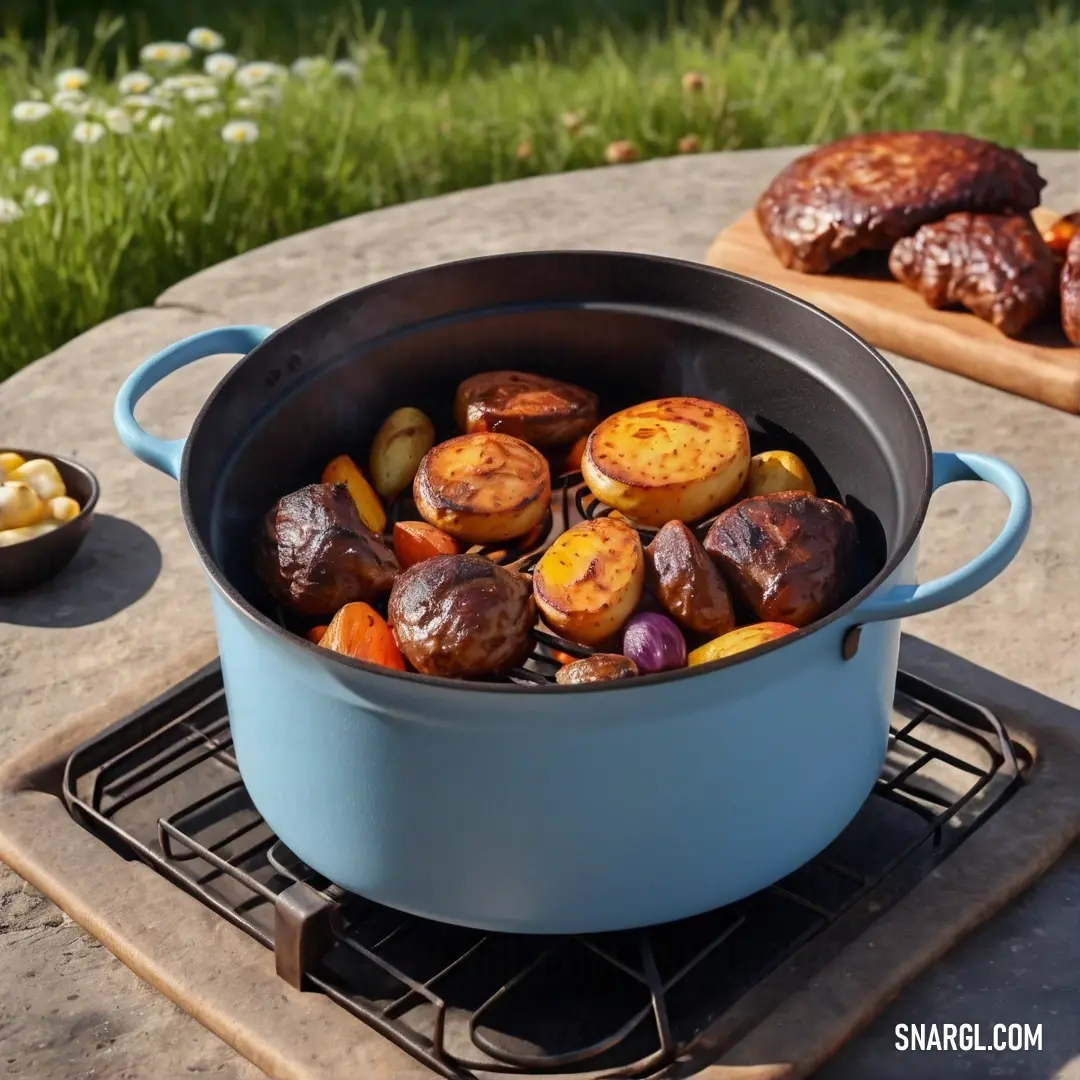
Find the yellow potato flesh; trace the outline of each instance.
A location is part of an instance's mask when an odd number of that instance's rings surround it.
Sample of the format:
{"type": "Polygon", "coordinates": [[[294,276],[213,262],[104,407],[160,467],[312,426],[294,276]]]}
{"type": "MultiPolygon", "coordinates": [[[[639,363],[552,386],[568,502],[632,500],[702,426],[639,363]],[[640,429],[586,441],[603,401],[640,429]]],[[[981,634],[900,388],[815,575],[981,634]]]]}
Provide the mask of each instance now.
{"type": "Polygon", "coordinates": [[[24,463],[25,459],[19,454],[12,452],[0,452],[0,482],[10,478],[10,474],[24,463]]]}
{"type": "Polygon", "coordinates": [[[46,501],[66,495],[66,487],[54,462],[40,458],[26,461],[10,473],[6,479],[24,482],[34,489],[41,499],[46,501]]]}
{"type": "Polygon", "coordinates": [[[520,537],[545,521],[551,500],[550,470],[546,459],[530,445],[514,437],[495,433],[474,433],[453,438],[432,448],[421,462],[413,484],[413,494],[418,510],[425,521],[455,537],[473,544],[496,543],[520,537]]]}
{"type": "Polygon", "coordinates": [[[659,527],[671,520],[697,521],[735,500],[743,486],[750,466],[749,433],[741,416],[726,407],[697,398],[677,397],[643,403],[615,414],[600,423],[590,434],[582,460],[582,471],[586,484],[596,497],[640,524],[659,527]]]}
{"type": "Polygon", "coordinates": [[[635,530],[621,521],[601,517],[575,526],[560,536],[542,557],[533,573],[534,593],[538,607],[549,626],[562,636],[585,645],[598,644],[617,632],[633,612],[641,598],[644,581],[644,556],[639,536],[635,530]]]}
{"type": "Polygon", "coordinates": [[[404,407],[393,412],[382,425],[375,437],[370,452],[369,469],[376,492],[384,499],[392,499],[411,484],[422,459],[435,443],[435,429],[430,419],[421,410],[411,407],[404,407]]]}
{"type": "Polygon", "coordinates": [[[5,547],[28,541],[52,531],[60,526],[55,522],[46,522],[33,525],[3,530],[0,530],[0,547],[5,547]]]}
{"type": "Polygon", "coordinates": [[[0,484],[0,530],[4,530],[34,526],[48,517],[48,505],[29,484],[19,481],[8,481],[0,484]]]}
{"type": "Polygon", "coordinates": [[[735,654],[756,648],[794,632],[797,628],[788,624],[773,622],[765,622],[738,628],[712,640],[691,652],[688,657],[688,666],[697,666],[725,658],[735,654]]]}
{"type": "Polygon", "coordinates": [[[743,494],[748,497],[795,490],[807,492],[812,495],[817,494],[815,485],[806,466],[798,456],[788,451],[774,450],[760,453],[751,458],[748,476],[743,494]]]}

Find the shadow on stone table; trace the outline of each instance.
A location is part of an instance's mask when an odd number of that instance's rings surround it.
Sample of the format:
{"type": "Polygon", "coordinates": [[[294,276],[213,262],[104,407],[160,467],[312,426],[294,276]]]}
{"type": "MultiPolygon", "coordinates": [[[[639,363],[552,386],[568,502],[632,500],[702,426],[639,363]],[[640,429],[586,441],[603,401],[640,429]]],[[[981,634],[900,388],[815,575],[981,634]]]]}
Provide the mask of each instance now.
{"type": "Polygon", "coordinates": [[[111,617],[134,603],[149,591],[161,572],[163,554],[152,536],[134,523],[107,514],[96,514],[90,534],[72,562],[54,579],[26,593],[0,599],[0,623],[42,628],[71,628],[91,625],[111,617]]]}

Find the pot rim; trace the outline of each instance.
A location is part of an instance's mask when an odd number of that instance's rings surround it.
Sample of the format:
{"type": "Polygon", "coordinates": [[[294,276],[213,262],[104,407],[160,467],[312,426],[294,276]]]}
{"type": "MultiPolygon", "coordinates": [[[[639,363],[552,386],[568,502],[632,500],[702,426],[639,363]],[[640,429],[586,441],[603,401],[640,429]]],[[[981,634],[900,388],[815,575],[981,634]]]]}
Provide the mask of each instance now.
{"type": "Polygon", "coordinates": [[[932,493],[933,453],[928,429],[912,391],[882,353],[853,330],[812,303],[776,287],[741,274],[700,263],[660,255],[593,249],[561,249],[501,253],[449,261],[387,277],[337,296],[309,310],[273,331],[227,373],[204,402],[185,440],[179,479],[182,513],[189,537],[211,582],[236,611],[303,653],[311,652],[364,673],[398,681],[403,679],[435,688],[463,692],[491,694],[516,694],[628,692],[639,686],[652,686],[707,675],[754,659],[807,638],[854,613],[890,577],[908,555],[921,530],[932,493]],[[188,487],[191,449],[196,432],[231,377],[253,355],[308,318],[344,300],[438,269],[465,268],[479,264],[525,258],[534,259],[571,257],[586,258],[607,257],[670,265],[715,275],[754,287],[808,310],[859,344],[888,374],[907,403],[917,427],[926,463],[922,493],[907,530],[881,570],[843,605],[813,623],[756,648],[701,665],[607,682],[564,685],[553,683],[522,685],[514,682],[486,683],[391,669],[328,651],[298,635],[291,633],[244,598],[230,582],[210,554],[193,523],[188,487]]]}

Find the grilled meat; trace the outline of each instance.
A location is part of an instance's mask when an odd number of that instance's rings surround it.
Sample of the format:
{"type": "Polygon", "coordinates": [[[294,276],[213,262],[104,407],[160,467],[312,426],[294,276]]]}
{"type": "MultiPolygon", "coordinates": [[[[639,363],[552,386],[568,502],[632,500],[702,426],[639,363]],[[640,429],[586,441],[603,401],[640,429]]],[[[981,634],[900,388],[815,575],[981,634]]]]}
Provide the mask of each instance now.
{"type": "Polygon", "coordinates": [[[846,596],[856,544],[856,528],[850,512],[838,502],[795,491],[746,498],[721,514],[712,524],[703,545],[741,600],[760,621],[785,623],[802,627],[832,611],[846,596]]]}
{"type": "Polygon", "coordinates": [[[634,677],[640,673],[634,661],[624,656],[616,654],[596,654],[566,664],[557,671],[555,678],[557,685],[572,685],[619,680],[634,677]]]}
{"type": "Polygon", "coordinates": [[[399,574],[389,600],[389,620],[400,650],[418,672],[447,677],[473,677],[502,673],[524,662],[532,647],[531,631],[537,619],[529,579],[477,555],[443,555],[424,560],[399,574]]]}
{"type": "Polygon", "coordinates": [[[692,531],[682,521],[670,521],[661,528],[646,549],[646,571],[649,587],[668,614],[687,629],[712,636],[722,635],[736,627],[731,598],[725,582],[692,531]]]}
{"type": "Polygon", "coordinates": [[[382,539],[364,525],[346,485],[312,484],[282,497],[265,517],[256,542],[255,568],[266,589],[283,608],[303,616],[333,616],[342,606],[355,601],[369,602],[389,592],[400,567],[395,556],[382,539]]]}
{"type": "Polygon", "coordinates": [[[913,236],[898,240],[889,257],[890,270],[901,283],[918,292],[934,309],[960,304],[1010,337],[1021,333],[1052,304],[1058,289],[1058,269],[1055,257],[1029,217],[963,213],[951,214],[942,221],[922,226],[913,236]]]}
{"type": "Polygon", "coordinates": [[[852,255],[865,250],[888,250],[897,240],[953,212],[1026,213],[1038,205],[1045,182],[1033,164],[1016,151],[965,135],[930,131],[854,135],[811,152],[792,163],[778,175],[758,200],[756,210],[761,229],[783,265],[806,273],[822,273],[852,255]]]}
{"type": "Polygon", "coordinates": [[[1080,230],[1072,238],[1067,249],[1064,266],[1061,272],[1060,282],[1062,323],[1066,335],[1071,343],[1080,347],[1080,230]]]}
{"type": "Polygon", "coordinates": [[[472,376],[460,384],[455,399],[455,420],[463,432],[496,432],[514,436],[536,447],[547,447],[571,443],[592,430],[599,418],[597,395],[578,386],[545,376],[515,371],[493,371],[472,376]]]}

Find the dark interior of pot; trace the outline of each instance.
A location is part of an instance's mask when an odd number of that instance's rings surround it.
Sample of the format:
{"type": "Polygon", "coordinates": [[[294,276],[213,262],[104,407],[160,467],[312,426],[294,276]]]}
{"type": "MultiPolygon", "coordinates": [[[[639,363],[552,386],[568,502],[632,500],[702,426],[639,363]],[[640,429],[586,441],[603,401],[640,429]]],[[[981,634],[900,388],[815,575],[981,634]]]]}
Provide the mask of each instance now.
{"type": "Polygon", "coordinates": [[[814,308],[758,283],[693,264],[628,254],[551,252],[496,257],[430,268],[347,294],[280,330],[233,369],[205,407],[191,435],[186,494],[189,517],[206,550],[229,584],[260,611],[272,614],[252,569],[252,539],[262,517],[280,496],[314,481],[331,458],[349,452],[363,467],[375,432],[392,409],[419,406],[435,423],[439,440],[455,435],[451,406],[461,380],[480,371],[505,368],[542,373],[582,385],[600,394],[602,415],[654,398],[688,394],[721,403],[741,413],[751,432],[752,450],[791,449],[809,466],[820,495],[843,501],[857,519],[860,556],[852,596],[903,557],[921,521],[930,471],[929,445],[920,416],[902,383],[869,346],[814,308]]]}

